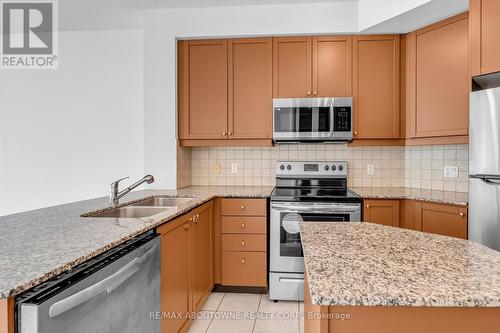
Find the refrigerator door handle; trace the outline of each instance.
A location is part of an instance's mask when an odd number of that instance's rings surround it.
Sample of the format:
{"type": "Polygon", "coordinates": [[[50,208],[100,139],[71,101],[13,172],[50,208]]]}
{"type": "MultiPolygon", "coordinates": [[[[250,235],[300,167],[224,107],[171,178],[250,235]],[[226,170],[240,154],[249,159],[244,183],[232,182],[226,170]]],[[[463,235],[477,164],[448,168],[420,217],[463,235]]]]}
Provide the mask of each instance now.
{"type": "Polygon", "coordinates": [[[500,186],[500,179],[492,178],[480,178],[481,180],[487,184],[492,185],[500,186]]]}

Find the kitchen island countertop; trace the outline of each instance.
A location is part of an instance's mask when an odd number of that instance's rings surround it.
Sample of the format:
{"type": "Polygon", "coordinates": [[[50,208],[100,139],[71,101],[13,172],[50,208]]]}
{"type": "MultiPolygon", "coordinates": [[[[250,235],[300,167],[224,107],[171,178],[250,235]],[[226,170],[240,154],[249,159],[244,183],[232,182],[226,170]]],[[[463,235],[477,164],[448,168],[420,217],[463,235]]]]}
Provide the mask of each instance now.
{"type": "Polygon", "coordinates": [[[479,244],[466,240],[368,223],[322,223],[308,222],[300,224],[300,230],[311,299],[313,305],[338,306],[387,306],[428,307],[500,307],[500,253],[479,244]]]}

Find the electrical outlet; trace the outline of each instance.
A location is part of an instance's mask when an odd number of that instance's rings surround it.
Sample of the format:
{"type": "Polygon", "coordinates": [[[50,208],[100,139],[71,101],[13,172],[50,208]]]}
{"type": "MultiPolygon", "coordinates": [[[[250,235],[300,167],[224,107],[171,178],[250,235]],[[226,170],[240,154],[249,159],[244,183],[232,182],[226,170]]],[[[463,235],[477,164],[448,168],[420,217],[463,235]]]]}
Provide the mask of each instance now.
{"type": "Polygon", "coordinates": [[[458,167],[456,166],[444,166],[444,177],[447,178],[458,178],[458,167]]]}
{"type": "Polygon", "coordinates": [[[233,174],[237,174],[238,172],[238,164],[236,163],[232,163],[231,166],[231,173],[233,174]]]}
{"type": "Polygon", "coordinates": [[[373,176],[374,174],[374,164],[367,164],[367,175],[369,176],[373,176]]]}

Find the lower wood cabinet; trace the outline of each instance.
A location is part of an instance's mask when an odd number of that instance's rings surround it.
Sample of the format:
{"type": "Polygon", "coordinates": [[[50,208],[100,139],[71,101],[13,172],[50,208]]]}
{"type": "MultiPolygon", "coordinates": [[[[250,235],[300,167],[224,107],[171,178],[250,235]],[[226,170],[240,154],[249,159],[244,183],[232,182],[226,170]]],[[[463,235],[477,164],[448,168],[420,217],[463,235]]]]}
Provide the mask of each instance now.
{"type": "Polygon", "coordinates": [[[399,227],[399,200],[364,200],[364,221],[369,222],[396,227],[399,227]]]}
{"type": "Polygon", "coordinates": [[[467,233],[468,223],[466,206],[460,206],[434,203],[412,200],[392,200],[375,199],[371,200],[364,200],[364,216],[363,221],[415,230],[458,238],[467,239],[467,233]]]}
{"type": "Polygon", "coordinates": [[[162,333],[170,333],[183,331],[187,328],[189,321],[188,313],[199,311],[213,289],[213,203],[209,202],[178,218],[158,228],[161,238],[161,311],[165,314],[177,314],[162,321],[161,329],[162,333]]]}
{"type": "MultiPolygon", "coordinates": [[[[224,286],[267,287],[267,204],[266,199],[246,199],[237,198],[233,199],[222,199],[220,203],[220,234],[215,237],[221,241],[220,250],[218,251],[219,246],[216,247],[216,256],[221,255],[220,267],[216,267],[220,272],[220,283],[224,286]]],[[[216,271],[216,280],[218,275],[216,271]]]]}

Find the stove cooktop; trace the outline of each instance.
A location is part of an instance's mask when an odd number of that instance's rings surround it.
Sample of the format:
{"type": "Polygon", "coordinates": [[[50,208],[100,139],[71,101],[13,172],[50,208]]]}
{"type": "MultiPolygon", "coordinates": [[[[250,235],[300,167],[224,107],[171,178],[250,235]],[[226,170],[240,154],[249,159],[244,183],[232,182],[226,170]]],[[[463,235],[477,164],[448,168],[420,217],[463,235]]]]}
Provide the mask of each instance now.
{"type": "Polygon", "coordinates": [[[271,201],[287,201],[298,202],[302,201],[313,202],[350,202],[361,203],[362,201],[361,197],[357,194],[349,189],[337,188],[300,187],[276,187],[271,194],[271,201]]]}

